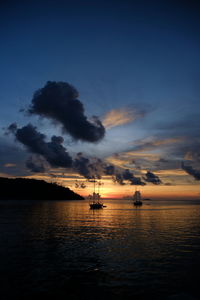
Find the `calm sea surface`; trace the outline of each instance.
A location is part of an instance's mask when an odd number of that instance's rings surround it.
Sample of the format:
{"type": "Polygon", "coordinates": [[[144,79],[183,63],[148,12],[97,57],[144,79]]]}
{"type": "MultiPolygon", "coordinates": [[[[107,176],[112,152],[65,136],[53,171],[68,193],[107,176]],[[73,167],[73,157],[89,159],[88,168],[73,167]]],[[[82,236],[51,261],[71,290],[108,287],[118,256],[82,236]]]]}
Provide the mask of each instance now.
{"type": "Polygon", "coordinates": [[[0,291],[1,299],[14,299],[19,296],[25,299],[35,299],[41,295],[44,299],[164,299],[200,299],[199,279],[200,261],[200,202],[194,201],[148,201],[140,208],[135,208],[130,200],[105,200],[106,209],[91,211],[87,201],[55,201],[0,201],[0,291]]]}

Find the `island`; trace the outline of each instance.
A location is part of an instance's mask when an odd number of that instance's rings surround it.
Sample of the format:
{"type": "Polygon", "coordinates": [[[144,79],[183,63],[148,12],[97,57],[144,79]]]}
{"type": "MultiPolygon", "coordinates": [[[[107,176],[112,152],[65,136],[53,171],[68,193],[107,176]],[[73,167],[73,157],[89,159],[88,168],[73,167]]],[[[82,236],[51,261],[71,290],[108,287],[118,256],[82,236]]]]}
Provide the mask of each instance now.
{"type": "Polygon", "coordinates": [[[10,178],[0,177],[0,200],[84,200],[84,198],[78,194],[74,193],[73,191],[68,188],[59,185],[55,183],[49,183],[43,180],[32,179],[20,178],[10,178]]]}

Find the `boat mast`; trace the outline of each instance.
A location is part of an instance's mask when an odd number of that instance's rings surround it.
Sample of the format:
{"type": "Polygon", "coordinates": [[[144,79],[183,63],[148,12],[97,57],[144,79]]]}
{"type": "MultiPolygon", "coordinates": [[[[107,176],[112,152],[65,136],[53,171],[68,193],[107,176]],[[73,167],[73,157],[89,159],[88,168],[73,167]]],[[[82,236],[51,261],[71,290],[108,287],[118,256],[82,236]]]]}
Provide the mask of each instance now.
{"type": "Polygon", "coordinates": [[[95,192],[95,177],[94,179],[94,194],[95,192]]]}

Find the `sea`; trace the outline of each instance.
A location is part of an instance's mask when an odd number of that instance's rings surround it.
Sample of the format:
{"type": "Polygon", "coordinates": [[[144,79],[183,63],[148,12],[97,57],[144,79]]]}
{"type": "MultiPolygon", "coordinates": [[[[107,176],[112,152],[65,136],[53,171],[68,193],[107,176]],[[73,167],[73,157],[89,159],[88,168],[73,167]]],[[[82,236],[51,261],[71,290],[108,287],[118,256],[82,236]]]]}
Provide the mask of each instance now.
{"type": "Polygon", "coordinates": [[[142,207],[134,207],[131,200],[120,200],[104,199],[106,207],[98,210],[91,210],[87,201],[24,201],[14,200],[0,201],[0,299],[36,299],[40,297],[44,299],[167,299],[195,300],[200,298],[199,274],[200,270],[200,201],[189,200],[183,201],[146,200],[142,207]]]}

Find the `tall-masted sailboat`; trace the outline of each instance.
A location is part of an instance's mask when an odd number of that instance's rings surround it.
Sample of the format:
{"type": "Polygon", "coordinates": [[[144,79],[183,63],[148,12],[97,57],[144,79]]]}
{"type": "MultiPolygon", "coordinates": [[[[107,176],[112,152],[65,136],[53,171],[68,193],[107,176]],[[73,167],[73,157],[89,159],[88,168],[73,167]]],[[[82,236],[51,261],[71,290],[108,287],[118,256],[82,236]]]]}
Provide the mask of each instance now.
{"type": "Polygon", "coordinates": [[[102,201],[101,200],[100,190],[101,182],[99,182],[97,183],[98,185],[98,192],[96,193],[96,181],[94,178],[94,190],[92,194],[90,195],[89,196],[89,204],[91,209],[101,209],[106,206],[104,206],[102,201]]]}
{"type": "Polygon", "coordinates": [[[143,204],[141,198],[141,192],[136,190],[134,194],[133,199],[134,202],[133,202],[135,206],[141,206],[143,204]]]}

